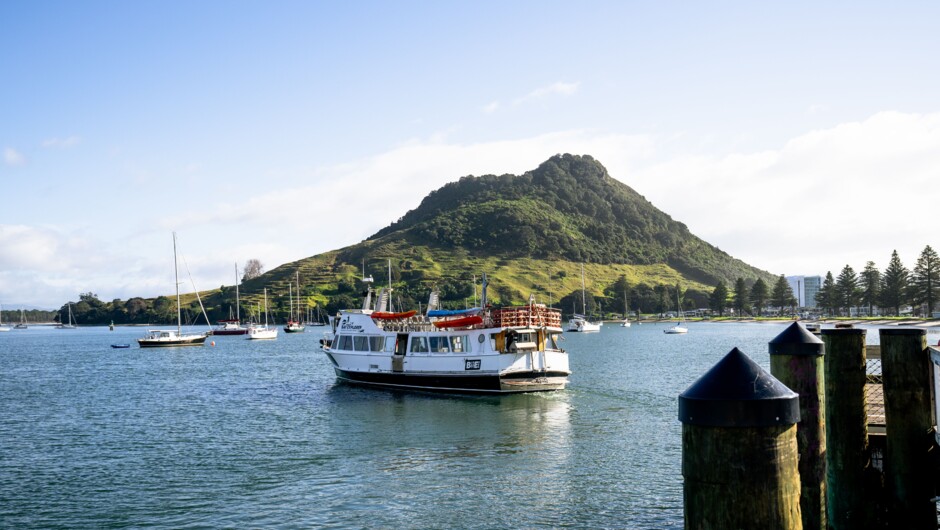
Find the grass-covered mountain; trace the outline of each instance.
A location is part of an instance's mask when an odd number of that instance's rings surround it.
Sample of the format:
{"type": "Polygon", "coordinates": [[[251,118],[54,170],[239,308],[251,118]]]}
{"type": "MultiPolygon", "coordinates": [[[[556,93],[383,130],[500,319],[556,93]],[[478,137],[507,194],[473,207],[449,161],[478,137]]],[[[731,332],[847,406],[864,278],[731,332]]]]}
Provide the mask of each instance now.
{"type": "Polygon", "coordinates": [[[358,302],[362,263],[380,286],[387,283],[387,262],[392,261],[392,281],[405,306],[417,307],[435,284],[442,292],[442,298],[462,308],[473,296],[472,277],[486,271],[491,281],[491,296],[502,302],[523,303],[532,293],[541,301],[560,303],[566,311],[575,291],[580,305],[581,266],[583,262],[589,295],[610,310],[623,310],[622,296],[612,287],[622,276],[630,287],[631,306],[646,312],[675,309],[675,294],[664,296],[664,286],[682,285],[688,305],[705,307],[705,298],[719,280],[731,287],[737,279],[774,281],[769,273],[750,266],[693,235],[684,224],[671,218],[625,184],[610,177],[605,168],[591,156],[556,155],[533,170],[520,175],[465,176],[428,194],[419,206],[364,241],[345,248],[284,265],[244,285],[245,291],[258,292],[265,285],[286,291],[286,283],[299,270],[308,300],[334,309],[358,302]]]}
{"type": "MultiPolygon", "coordinates": [[[[685,307],[705,307],[707,295],[719,280],[731,287],[739,277],[751,282],[759,277],[772,284],[773,276],[748,265],[693,235],[684,224],[671,218],[625,184],[610,177],[604,167],[590,156],[556,155],[533,170],[520,175],[465,176],[428,194],[416,208],[361,243],[277,267],[241,285],[242,313],[259,302],[263,288],[268,288],[269,304],[280,321],[288,315],[288,285],[299,272],[304,307],[318,306],[333,314],[337,309],[360,306],[362,266],[380,287],[387,284],[389,260],[397,299],[404,308],[417,308],[437,285],[447,306],[463,307],[473,301],[474,278],[485,272],[490,277],[490,298],[501,303],[523,303],[533,293],[540,302],[550,302],[568,312],[581,307],[581,268],[584,264],[588,307],[622,313],[625,290],[632,309],[648,313],[675,310],[675,285],[681,285],[685,307]]],[[[140,299],[127,301],[129,321],[157,321],[175,312],[175,305],[162,297],[141,306],[140,299]]],[[[211,319],[224,318],[235,301],[234,288],[226,287],[202,294],[211,319]]],[[[120,307],[100,310],[123,322],[120,307]]],[[[185,302],[196,302],[191,294],[185,302]]]]}

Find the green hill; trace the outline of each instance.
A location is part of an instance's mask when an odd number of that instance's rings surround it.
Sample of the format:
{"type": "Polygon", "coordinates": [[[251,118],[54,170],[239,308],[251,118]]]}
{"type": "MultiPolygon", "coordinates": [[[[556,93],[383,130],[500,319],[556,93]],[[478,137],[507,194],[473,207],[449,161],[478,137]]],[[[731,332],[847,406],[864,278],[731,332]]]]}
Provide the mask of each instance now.
{"type": "MultiPolygon", "coordinates": [[[[490,298],[501,303],[524,303],[533,293],[539,302],[551,302],[568,313],[581,306],[581,268],[584,264],[588,311],[622,312],[625,289],[632,309],[648,313],[675,310],[675,285],[681,285],[684,307],[707,307],[707,296],[719,280],[731,287],[739,276],[750,283],[760,277],[772,285],[774,277],[735,258],[691,234],[685,225],[671,218],[625,184],[610,177],[604,167],[590,156],[557,155],[522,175],[465,176],[430,193],[419,206],[363,242],[283,265],[241,285],[242,315],[261,301],[262,289],[268,288],[268,302],[279,323],[288,315],[288,285],[299,272],[304,308],[319,306],[333,315],[339,308],[360,307],[363,268],[382,287],[388,282],[389,261],[396,300],[405,310],[426,302],[430,290],[437,285],[446,307],[464,307],[474,301],[474,278],[485,272],[490,279],[490,298]]],[[[141,307],[141,299],[136,299],[130,312],[102,307],[100,313],[121,322],[166,319],[168,300],[161,297],[141,307]]],[[[234,288],[224,287],[201,295],[212,320],[226,317],[235,300],[234,288]]],[[[194,294],[185,298],[191,315],[198,310],[194,294]]]]}
{"type": "Polygon", "coordinates": [[[519,175],[465,176],[430,193],[419,206],[361,243],[278,267],[242,287],[247,293],[258,293],[262,287],[286,292],[286,284],[299,270],[306,298],[334,310],[346,304],[357,306],[363,265],[379,286],[387,283],[389,259],[396,294],[407,308],[424,302],[434,284],[442,291],[442,299],[460,307],[473,300],[473,276],[486,271],[491,281],[490,295],[504,303],[523,303],[532,293],[541,301],[560,303],[567,310],[566,301],[581,287],[580,266],[584,262],[586,283],[591,294],[609,310],[622,310],[622,296],[612,297],[611,287],[622,275],[631,288],[630,297],[639,310],[650,312],[674,309],[674,295],[663,297],[662,286],[681,284],[687,304],[702,307],[708,294],[719,279],[729,286],[739,277],[752,281],[760,277],[769,283],[775,279],[771,274],[748,265],[691,234],[686,226],[655,207],[630,187],[610,177],[604,167],[592,157],[557,154],[532,171],[519,175]]]}

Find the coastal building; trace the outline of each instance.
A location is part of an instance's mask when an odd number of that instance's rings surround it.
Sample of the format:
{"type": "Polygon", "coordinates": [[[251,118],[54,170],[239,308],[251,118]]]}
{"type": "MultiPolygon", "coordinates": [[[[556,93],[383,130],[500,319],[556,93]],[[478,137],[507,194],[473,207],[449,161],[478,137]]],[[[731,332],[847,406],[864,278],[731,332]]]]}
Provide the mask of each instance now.
{"type": "Polygon", "coordinates": [[[819,275],[814,276],[793,276],[785,277],[798,301],[798,307],[803,308],[816,308],[816,295],[819,291],[821,286],[822,279],[819,275]]]}

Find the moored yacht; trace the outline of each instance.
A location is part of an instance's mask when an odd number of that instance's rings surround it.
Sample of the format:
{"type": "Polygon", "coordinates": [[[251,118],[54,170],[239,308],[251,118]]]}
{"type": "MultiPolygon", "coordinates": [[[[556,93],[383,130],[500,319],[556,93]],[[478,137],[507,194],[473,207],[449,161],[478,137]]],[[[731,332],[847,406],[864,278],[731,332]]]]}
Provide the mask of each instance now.
{"type": "MultiPolygon", "coordinates": [[[[585,315],[575,313],[569,321],[568,324],[567,331],[574,332],[599,332],[602,322],[590,322],[585,315]]],[[[582,310],[586,315],[586,291],[584,277],[584,268],[582,263],[581,268],[582,290],[582,310]]]]}
{"type": "Polygon", "coordinates": [[[584,315],[576,314],[569,319],[568,324],[567,331],[574,332],[600,332],[601,323],[590,322],[584,315]]]}
{"type": "Polygon", "coordinates": [[[173,236],[174,264],[174,272],[176,284],[177,326],[176,330],[148,330],[147,335],[141,338],[137,339],[140,348],[158,347],[203,346],[208,336],[208,332],[183,334],[182,330],[181,319],[181,309],[179,289],[177,257],[177,247],[176,234],[174,231],[173,236]]]}
{"type": "MultiPolygon", "coordinates": [[[[565,388],[570,373],[567,352],[558,345],[562,335],[560,311],[532,301],[523,306],[492,308],[486,305],[486,280],[484,275],[482,308],[443,314],[434,308],[424,315],[391,312],[377,302],[373,308],[371,285],[361,309],[341,310],[333,320],[333,331],[321,342],[323,351],[332,364],[338,379],[348,382],[388,387],[454,392],[485,393],[510,393],[560,390],[565,388]]],[[[388,300],[386,291],[377,300],[388,300]]]]}

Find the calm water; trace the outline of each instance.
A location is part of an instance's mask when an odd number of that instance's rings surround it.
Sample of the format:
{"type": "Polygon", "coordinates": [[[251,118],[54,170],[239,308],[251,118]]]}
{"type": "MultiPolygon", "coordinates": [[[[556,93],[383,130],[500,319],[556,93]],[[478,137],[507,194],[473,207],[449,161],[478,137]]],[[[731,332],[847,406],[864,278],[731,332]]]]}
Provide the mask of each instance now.
{"type": "Polygon", "coordinates": [[[281,335],[276,342],[256,342],[237,337],[215,337],[216,347],[180,349],[110,349],[110,343],[133,343],[144,329],[82,328],[72,331],[40,327],[0,334],[0,527],[109,527],[554,528],[562,527],[657,528],[682,526],[680,425],[677,420],[677,395],[735,346],[767,368],[767,342],[786,327],[781,324],[692,324],[688,335],[663,335],[665,325],[605,326],[600,334],[566,334],[573,374],[569,391],[500,397],[467,397],[375,390],[338,384],[329,363],[316,347],[319,333],[281,335]]]}

